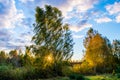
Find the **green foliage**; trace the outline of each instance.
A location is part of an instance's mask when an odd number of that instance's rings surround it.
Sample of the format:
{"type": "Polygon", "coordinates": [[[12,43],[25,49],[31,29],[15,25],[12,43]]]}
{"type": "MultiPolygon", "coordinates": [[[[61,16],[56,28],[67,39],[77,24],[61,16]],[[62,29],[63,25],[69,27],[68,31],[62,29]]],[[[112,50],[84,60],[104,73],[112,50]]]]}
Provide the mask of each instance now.
{"type": "Polygon", "coordinates": [[[0,66],[0,80],[11,80],[10,70],[12,69],[11,66],[7,66],[4,65],[0,66]]]}
{"type": "Polygon", "coordinates": [[[69,76],[70,79],[75,79],[75,77],[76,79],[75,74],[72,74],[70,75],[69,76]]]}
{"type": "Polygon", "coordinates": [[[62,74],[65,76],[67,76],[71,74],[72,72],[72,68],[69,66],[63,66],[62,69],[62,74]]]}
{"type": "Polygon", "coordinates": [[[22,60],[22,65],[25,66],[33,66],[34,59],[32,55],[31,48],[27,46],[25,52],[24,56],[22,56],[21,60],[22,58],[21,62],[22,60]]]}
{"type": "Polygon", "coordinates": [[[12,80],[22,80],[26,78],[24,78],[26,73],[26,69],[24,68],[14,68],[16,69],[12,69],[10,72],[10,74],[12,78],[12,80]]]}
{"type": "Polygon", "coordinates": [[[76,74],[74,73],[70,75],[69,74],[69,78],[73,80],[85,80],[85,77],[83,75],[79,74],[76,74]]]}
{"type": "Polygon", "coordinates": [[[7,56],[5,52],[6,51],[0,51],[0,64],[5,64],[7,61],[7,56]]]}
{"type": "Polygon", "coordinates": [[[115,70],[113,70],[112,75],[115,75],[115,70]]]}
{"type": "Polygon", "coordinates": [[[84,76],[80,75],[78,75],[76,79],[77,80],[85,80],[84,76]]]}
{"type": "Polygon", "coordinates": [[[9,53],[10,57],[13,57],[18,55],[18,54],[17,50],[11,50],[9,53]]]}
{"type": "Polygon", "coordinates": [[[120,65],[117,65],[115,71],[116,73],[120,73],[120,65]]]}
{"type": "Polygon", "coordinates": [[[24,77],[26,80],[38,79],[37,74],[35,71],[35,68],[33,67],[27,67],[29,66],[25,67],[26,71],[26,75],[25,73],[24,77]]]}
{"type": "Polygon", "coordinates": [[[118,73],[116,74],[117,78],[120,78],[120,73],[118,73]]]}
{"type": "Polygon", "coordinates": [[[26,71],[27,70],[20,68],[22,69],[18,68],[15,68],[14,70],[13,66],[9,65],[3,65],[1,66],[0,67],[0,80],[23,80],[24,79],[24,75],[26,71]]]}

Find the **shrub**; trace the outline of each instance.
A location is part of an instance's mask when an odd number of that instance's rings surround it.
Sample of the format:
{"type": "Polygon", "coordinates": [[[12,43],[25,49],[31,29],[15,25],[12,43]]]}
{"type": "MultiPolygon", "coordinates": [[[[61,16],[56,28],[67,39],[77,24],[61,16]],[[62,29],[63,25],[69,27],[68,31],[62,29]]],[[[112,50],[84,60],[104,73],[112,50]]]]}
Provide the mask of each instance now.
{"type": "Polygon", "coordinates": [[[7,65],[8,66],[4,65],[1,65],[0,68],[0,80],[12,80],[11,73],[10,73],[12,69],[12,67],[7,65]]]}
{"type": "Polygon", "coordinates": [[[117,78],[120,78],[120,73],[118,73],[116,74],[117,78]]]}
{"type": "Polygon", "coordinates": [[[116,72],[116,73],[120,73],[120,65],[117,65],[116,72]]]}
{"type": "Polygon", "coordinates": [[[25,75],[27,71],[24,67],[22,68],[16,68],[12,70],[11,69],[11,74],[10,74],[12,78],[12,80],[24,80],[25,79],[25,75]]]}
{"type": "Polygon", "coordinates": [[[25,80],[38,79],[37,75],[39,75],[35,72],[35,68],[33,67],[25,67],[26,72],[24,76],[25,80]]]}
{"type": "Polygon", "coordinates": [[[74,73],[70,75],[69,76],[70,79],[81,80],[85,80],[84,76],[80,74],[74,73]]]}
{"type": "Polygon", "coordinates": [[[40,68],[30,68],[32,69],[27,69],[27,74],[26,72],[25,79],[27,80],[34,79],[38,79],[51,78],[53,77],[53,71],[52,70],[48,68],[44,69],[40,68]]]}
{"type": "Polygon", "coordinates": [[[9,65],[1,65],[0,68],[0,80],[25,80],[26,69],[24,68],[13,68],[13,66],[9,65]]]}
{"type": "Polygon", "coordinates": [[[113,70],[112,74],[114,77],[115,73],[115,70],[113,70]]]}
{"type": "Polygon", "coordinates": [[[69,76],[70,79],[75,79],[75,74],[72,74],[70,75],[69,76]]]}
{"type": "Polygon", "coordinates": [[[62,74],[65,76],[67,76],[71,74],[72,72],[72,68],[69,66],[63,66],[62,69],[62,74]]]}
{"type": "Polygon", "coordinates": [[[93,68],[94,67],[90,66],[88,62],[84,61],[79,67],[79,69],[77,70],[79,73],[87,75],[94,74],[93,68]]]}
{"type": "Polygon", "coordinates": [[[76,80],[85,80],[84,76],[80,75],[79,74],[76,78],[76,80]]]}

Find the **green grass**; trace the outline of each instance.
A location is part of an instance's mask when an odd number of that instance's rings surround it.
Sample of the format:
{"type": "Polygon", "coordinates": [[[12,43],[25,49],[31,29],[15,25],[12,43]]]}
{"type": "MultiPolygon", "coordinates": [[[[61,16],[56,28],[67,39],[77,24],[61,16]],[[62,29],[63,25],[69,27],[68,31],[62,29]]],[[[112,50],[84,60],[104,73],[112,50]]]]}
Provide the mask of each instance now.
{"type": "Polygon", "coordinates": [[[71,80],[67,77],[55,77],[57,78],[45,79],[38,79],[41,80],[71,80]]]}
{"type": "Polygon", "coordinates": [[[120,78],[117,78],[117,76],[114,76],[110,74],[105,74],[103,75],[90,76],[87,76],[85,77],[89,80],[120,80],[120,78]]]}

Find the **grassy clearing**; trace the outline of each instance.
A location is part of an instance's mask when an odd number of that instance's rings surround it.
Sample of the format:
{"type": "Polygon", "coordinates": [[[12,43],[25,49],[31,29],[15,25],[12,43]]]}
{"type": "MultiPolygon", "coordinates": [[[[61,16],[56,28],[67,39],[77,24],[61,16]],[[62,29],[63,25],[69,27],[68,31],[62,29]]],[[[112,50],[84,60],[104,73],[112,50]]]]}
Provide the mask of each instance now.
{"type": "Polygon", "coordinates": [[[117,78],[117,76],[114,76],[110,74],[104,74],[106,75],[101,75],[91,76],[87,76],[85,77],[89,80],[120,80],[120,78],[117,78]]]}

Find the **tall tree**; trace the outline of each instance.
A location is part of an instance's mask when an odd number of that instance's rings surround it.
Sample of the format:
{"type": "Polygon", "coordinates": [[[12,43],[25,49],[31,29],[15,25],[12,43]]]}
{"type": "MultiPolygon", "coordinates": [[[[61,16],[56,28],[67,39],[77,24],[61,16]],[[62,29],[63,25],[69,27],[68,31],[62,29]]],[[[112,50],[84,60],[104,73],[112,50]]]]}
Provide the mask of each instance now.
{"type": "Polygon", "coordinates": [[[22,65],[18,62],[20,62],[20,58],[18,54],[17,50],[11,50],[9,53],[9,54],[11,58],[10,60],[14,67],[15,66],[16,67],[20,67],[22,65]]]}
{"type": "Polygon", "coordinates": [[[113,54],[114,55],[119,59],[120,59],[120,40],[113,40],[112,46],[113,54]]]}
{"type": "Polygon", "coordinates": [[[33,65],[34,60],[32,55],[31,48],[27,46],[26,47],[25,54],[22,56],[21,54],[21,59],[22,65],[28,67],[29,65],[29,67],[33,65]]]}
{"type": "Polygon", "coordinates": [[[90,41],[98,32],[94,30],[92,29],[94,28],[90,28],[87,33],[87,35],[84,40],[83,43],[84,47],[87,48],[90,41]]]}
{"type": "Polygon", "coordinates": [[[115,59],[114,64],[116,68],[115,67],[116,72],[120,72],[120,40],[113,40],[112,47],[112,52],[114,56],[114,61],[115,59]]]}
{"type": "Polygon", "coordinates": [[[95,31],[95,33],[93,29],[91,29],[87,32],[90,34],[87,34],[87,38],[85,38],[85,40],[84,45],[88,45],[84,47],[86,48],[85,55],[85,59],[88,63],[89,62],[90,65],[94,67],[94,71],[96,74],[96,68],[99,66],[103,67],[104,70],[107,64],[108,67],[109,62],[108,64],[108,59],[110,61],[111,58],[112,60],[111,48],[110,47],[109,40],[107,38],[103,38],[99,33],[95,31]],[[93,30],[92,31],[92,32],[89,31],[93,30]],[[92,38],[91,36],[92,34],[92,38]]]}
{"type": "Polygon", "coordinates": [[[46,5],[44,9],[39,7],[36,8],[36,13],[35,15],[36,19],[36,23],[34,25],[34,29],[35,35],[33,37],[33,41],[34,41],[36,45],[35,44],[33,51],[34,49],[35,53],[39,54],[41,56],[45,56],[51,54],[53,55],[55,61],[58,60],[58,61],[62,60],[66,60],[70,59],[73,53],[73,41],[70,30],[69,29],[68,24],[63,24],[62,21],[63,19],[61,11],[59,10],[55,7],[51,7],[50,5],[46,5]]]}
{"type": "Polygon", "coordinates": [[[0,64],[5,63],[7,58],[7,56],[5,52],[6,51],[0,51],[0,64]]]}

